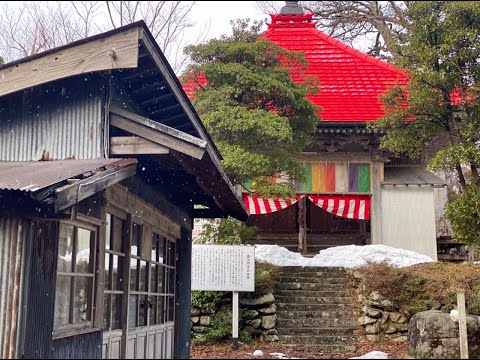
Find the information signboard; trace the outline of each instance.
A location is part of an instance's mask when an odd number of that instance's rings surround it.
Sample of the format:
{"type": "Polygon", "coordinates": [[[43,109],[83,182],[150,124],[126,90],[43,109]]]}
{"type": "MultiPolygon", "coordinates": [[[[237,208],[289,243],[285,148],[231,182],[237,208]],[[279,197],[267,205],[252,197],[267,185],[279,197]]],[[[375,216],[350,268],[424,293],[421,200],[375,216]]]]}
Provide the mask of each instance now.
{"type": "Polygon", "coordinates": [[[254,250],[255,246],[237,245],[214,245],[194,244],[192,251],[192,290],[209,291],[221,291],[250,292],[254,291],[255,260],[254,250]]]}

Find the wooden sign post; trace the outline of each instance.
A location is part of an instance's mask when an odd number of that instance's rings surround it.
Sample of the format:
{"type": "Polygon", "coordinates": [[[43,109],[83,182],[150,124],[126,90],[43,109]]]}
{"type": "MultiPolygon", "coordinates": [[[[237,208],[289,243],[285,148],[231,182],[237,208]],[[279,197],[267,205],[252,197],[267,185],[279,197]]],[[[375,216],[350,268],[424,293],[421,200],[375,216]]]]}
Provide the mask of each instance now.
{"type": "Polygon", "coordinates": [[[464,292],[457,292],[457,301],[459,316],[459,335],[460,351],[460,355],[461,359],[468,359],[468,345],[467,332],[466,319],[465,300],[465,296],[464,292]]]}

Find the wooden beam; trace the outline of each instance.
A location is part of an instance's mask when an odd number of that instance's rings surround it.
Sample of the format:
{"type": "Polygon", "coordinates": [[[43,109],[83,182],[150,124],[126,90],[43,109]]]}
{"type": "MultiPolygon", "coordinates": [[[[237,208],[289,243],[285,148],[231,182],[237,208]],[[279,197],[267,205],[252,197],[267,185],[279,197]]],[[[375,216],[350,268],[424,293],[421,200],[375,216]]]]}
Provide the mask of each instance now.
{"type": "Polygon", "coordinates": [[[169,154],[169,149],[156,143],[140,137],[132,136],[125,136],[121,137],[110,137],[110,155],[129,155],[152,154],[159,154],[157,155],[169,154]]]}
{"type": "Polygon", "coordinates": [[[139,27],[135,27],[108,36],[99,38],[73,46],[67,46],[42,56],[35,57],[31,60],[15,64],[0,70],[0,96],[1,96],[38,85],[73,76],[98,71],[128,68],[136,68],[138,64],[139,27]]]}
{"type": "Polygon", "coordinates": [[[144,106],[149,105],[156,102],[169,98],[174,96],[174,94],[172,93],[169,93],[161,95],[160,96],[143,101],[140,103],[144,106]]]}
{"type": "Polygon", "coordinates": [[[304,197],[298,201],[299,206],[298,219],[298,225],[299,229],[298,238],[298,251],[304,255],[307,253],[306,226],[306,215],[307,211],[306,206],[306,196],[304,197]]]}
{"type": "Polygon", "coordinates": [[[193,157],[197,159],[201,159],[205,153],[206,141],[197,138],[162,124],[118,108],[111,107],[110,120],[111,125],[151,141],[168,148],[193,157]]]}
{"type": "Polygon", "coordinates": [[[136,165],[137,164],[122,168],[111,168],[105,171],[61,188],[56,191],[55,212],[60,211],[73,205],[84,199],[88,198],[98,192],[103,190],[116,183],[134,175],[136,172],[136,165]]]}

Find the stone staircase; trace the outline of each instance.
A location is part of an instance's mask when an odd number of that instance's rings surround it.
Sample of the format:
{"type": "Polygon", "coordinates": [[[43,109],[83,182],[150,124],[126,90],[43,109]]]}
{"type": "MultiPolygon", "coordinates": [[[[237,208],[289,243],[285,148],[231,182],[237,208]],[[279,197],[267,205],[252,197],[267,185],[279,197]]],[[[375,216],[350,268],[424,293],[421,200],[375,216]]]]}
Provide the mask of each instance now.
{"type": "Polygon", "coordinates": [[[357,322],[358,316],[355,307],[347,293],[347,274],[344,268],[296,267],[283,267],[282,272],[274,293],[277,307],[277,328],[280,340],[284,345],[303,350],[315,352],[319,354],[326,354],[347,353],[355,350],[354,343],[361,339],[362,329],[357,322]]]}

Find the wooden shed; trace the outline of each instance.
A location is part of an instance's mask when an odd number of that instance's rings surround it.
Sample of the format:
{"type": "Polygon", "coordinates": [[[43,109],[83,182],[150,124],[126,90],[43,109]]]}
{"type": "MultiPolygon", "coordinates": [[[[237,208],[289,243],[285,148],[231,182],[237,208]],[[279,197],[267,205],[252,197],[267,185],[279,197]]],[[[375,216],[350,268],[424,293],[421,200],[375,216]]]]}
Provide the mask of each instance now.
{"type": "Polygon", "coordinates": [[[188,358],[190,349],[191,265],[191,242],[194,217],[221,217],[229,215],[244,220],[247,215],[242,199],[235,192],[220,165],[221,157],[161,51],[144,23],[138,22],[115,30],[88,38],[1,66],[0,71],[0,352],[2,358],[188,358]]]}

